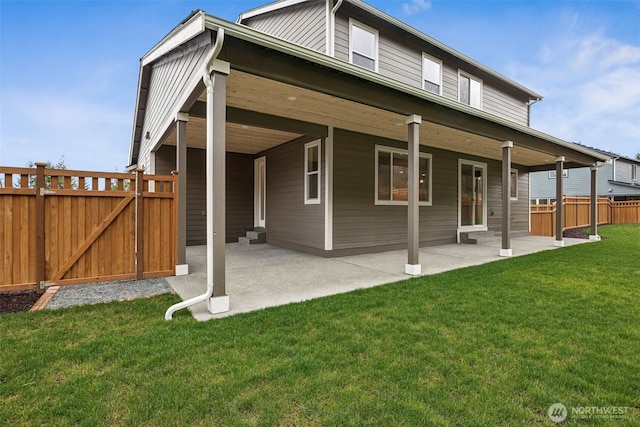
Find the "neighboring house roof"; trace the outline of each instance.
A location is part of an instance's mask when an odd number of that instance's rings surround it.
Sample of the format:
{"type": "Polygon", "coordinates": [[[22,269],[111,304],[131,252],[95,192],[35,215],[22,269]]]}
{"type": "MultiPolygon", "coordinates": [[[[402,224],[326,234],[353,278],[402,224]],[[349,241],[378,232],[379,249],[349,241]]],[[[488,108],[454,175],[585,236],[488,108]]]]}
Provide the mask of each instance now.
{"type": "MultiPolygon", "coordinates": [[[[343,0],[398,28],[402,31],[406,32],[430,44],[447,53],[452,55],[507,84],[520,90],[528,95],[531,100],[541,101],[543,96],[526,87],[469,57],[449,46],[412,27],[401,21],[375,8],[360,0],[343,0]]],[[[240,14],[236,22],[240,24],[246,19],[281,9],[310,1],[311,0],[280,0],[251,10],[240,14]]]]}
{"type": "MultiPolygon", "coordinates": [[[[520,164],[533,167],[554,162],[554,156],[568,156],[568,161],[583,165],[608,160],[607,156],[588,148],[561,140],[528,127],[398,81],[344,61],[240,25],[235,24],[207,14],[201,11],[195,11],[158,43],[141,59],[140,73],[130,156],[131,166],[137,164],[148,100],[148,92],[152,67],[179,53],[184,46],[196,43],[201,47],[211,43],[209,30],[215,32],[222,28],[230,41],[235,40],[234,45],[260,50],[259,54],[264,53],[266,61],[256,61],[255,57],[231,73],[261,76],[269,81],[293,85],[320,94],[356,103],[364,108],[379,108],[393,115],[407,115],[417,113],[409,109],[412,105],[438,114],[424,116],[423,120],[432,123],[433,129],[452,129],[452,136],[458,131],[457,138],[464,140],[466,134],[474,138],[463,144],[465,148],[456,151],[480,154],[483,149],[491,150],[491,154],[483,157],[500,159],[500,142],[512,138],[518,146],[513,155],[520,158],[520,164]],[[349,79],[345,86],[352,85],[355,80],[363,82],[357,86],[361,93],[349,93],[322,82],[312,81],[300,72],[304,67],[311,73],[320,70],[328,77],[324,81],[341,82],[349,79]],[[273,58],[274,54],[283,55],[281,59],[292,58],[301,70],[293,74],[275,70],[280,64],[273,58]],[[372,92],[373,88],[384,88],[388,93],[382,99],[371,100],[372,93],[381,98],[379,89],[372,92]],[[390,95],[396,98],[405,97],[403,103],[393,104],[390,95]],[[264,69],[263,62],[270,62],[272,69],[264,69]]],[[[191,108],[201,94],[203,86],[202,78],[195,75],[184,83],[184,88],[172,105],[179,111],[183,108],[191,108]]],[[[156,149],[166,135],[152,135],[149,143],[156,149]]],[[[167,132],[175,115],[166,117],[162,128],[167,132]]],[[[245,52],[234,52],[227,47],[226,55],[250,55],[245,52]]],[[[230,60],[232,70],[239,65],[230,60]]],[[[361,2],[356,2],[360,6],[369,8],[361,2]]]]}

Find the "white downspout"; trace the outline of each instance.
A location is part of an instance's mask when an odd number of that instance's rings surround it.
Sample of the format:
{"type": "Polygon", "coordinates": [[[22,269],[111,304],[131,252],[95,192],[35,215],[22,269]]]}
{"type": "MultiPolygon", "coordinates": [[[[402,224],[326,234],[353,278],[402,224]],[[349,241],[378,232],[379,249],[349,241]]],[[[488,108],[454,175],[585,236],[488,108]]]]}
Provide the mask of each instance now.
{"type": "MultiPolygon", "coordinates": [[[[174,312],[179,310],[201,302],[207,301],[213,293],[213,221],[214,201],[212,185],[213,179],[213,167],[212,156],[207,155],[206,175],[207,183],[207,215],[206,219],[207,223],[207,289],[205,293],[173,305],[166,310],[165,317],[166,320],[171,320],[174,312]]],[[[213,149],[213,133],[210,124],[213,119],[213,99],[214,95],[213,86],[212,67],[220,52],[224,41],[224,28],[219,28],[217,32],[216,39],[211,53],[207,61],[204,65],[203,74],[203,79],[207,89],[207,126],[206,149],[209,154],[213,149]]]]}
{"type": "Polygon", "coordinates": [[[338,0],[333,8],[330,13],[329,22],[329,30],[328,28],[329,36],[329,41],[328,52],[329,56],[334,57],[335,55],[335,15],[337,11],[342,4],[343,0],[338,0]]]}

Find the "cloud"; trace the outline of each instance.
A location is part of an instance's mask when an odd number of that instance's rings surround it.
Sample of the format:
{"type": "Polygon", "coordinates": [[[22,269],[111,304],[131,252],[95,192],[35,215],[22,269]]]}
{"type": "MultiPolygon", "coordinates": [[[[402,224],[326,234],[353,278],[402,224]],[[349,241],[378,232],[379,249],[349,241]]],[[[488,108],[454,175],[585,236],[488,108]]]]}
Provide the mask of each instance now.
{"type": "Polygon", "coordinates": [[[402,9],[405,15],[413,15],[429,9],[431,8],[431,0],[411,0],[411,3],[402,3],[402,9]]]}
{"type": "Polygon", "coordinates": [[[583,35],[567,34],[563,37],[554,36],[553,40],[541,47],[538,55],[531,64],[518,64],[516,73],[519,80],[547,96],[544,101],[532,108],[532,127],[567,140],[611,151],[631,157],[640,149],[640,87],[637,83],[640,79],[640,46],[609,37],[602,30],[583,35]]]}

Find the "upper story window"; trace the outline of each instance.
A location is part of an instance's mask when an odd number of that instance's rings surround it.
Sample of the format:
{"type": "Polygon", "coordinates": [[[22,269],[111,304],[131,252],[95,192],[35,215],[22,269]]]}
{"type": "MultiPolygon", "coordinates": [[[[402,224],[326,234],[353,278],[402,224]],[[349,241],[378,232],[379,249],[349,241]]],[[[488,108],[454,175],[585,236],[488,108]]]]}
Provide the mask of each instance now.
{"type": "Polygon", "coordinates": [[[364,25],[354,20],[350,20],[350,62],[376,72],[378,68],[378,31],[364,25]]]}
{"type": "Polygon", "coordinates": [[[638,165],[634,164],[632,166],[631,177],[632,181],[638,181],[638,165]]]}
{"type": "MultiPolygon", "coordinates": [[[[375,205],[382,205],[407,204],[408,200],[408,176],[409,172],[408,163],[408,154],[406,150],[399,149],[381,146],[376,146],[376,192],[375,205]]],[[[431,163],[432,155],[420,152],[418,161],[419,165],[419,205],[431,205],[432,180],[431,163]]]]}
{"type": "Polygon", "coordinates": [[[482,81],[475,77],[461,71],[459,73],[459,102],[466,104],[479,109],[482,109],[482,81]]]}
{"type": "Polygon", "coordinates": [[[441,95],[442,81],[442,62],[428,55],[423,53],[423,89],[441,95]]]}

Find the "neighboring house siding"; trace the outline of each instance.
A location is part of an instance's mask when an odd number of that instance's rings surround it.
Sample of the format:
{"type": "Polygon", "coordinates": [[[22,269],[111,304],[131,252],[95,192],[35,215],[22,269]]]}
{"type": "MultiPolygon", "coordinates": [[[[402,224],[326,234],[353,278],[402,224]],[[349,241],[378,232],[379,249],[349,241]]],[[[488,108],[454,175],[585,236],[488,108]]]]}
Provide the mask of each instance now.
{"type": "MultiPolygon", "coordinates": [[[[613,172],[614,168],[612,164],[603,164],[598,167],[597,180],[597,196],[619,198],[628,197],[636,197],[640,196],[640,186],[634,188],[610,182],[613,178],[613,172]]],[[[569,196],[590,196],[591,192],[591,180],[589,168],[568,169],[569,176],[563,180],[563,194],[569,196]]],[[[548,171],[531,173],[531,199],[556,199],[556,178],[550,179],[548,171]]],[[[632,165],[630,162],[619,159],[615,161],[615,170],[617,181],[629,184],[631,181],[631,169],[632,165]]]]}
{"type": "Polygon", "coordinates": [[[261,15],[244,20],[243,24],[257,30],[306,47],[321,52],[326,52],[326,34],[325,30],[326,24],[326,5],[324,1],[315,1],[281,9],[271,13],[261,15]]]}
{"type": "MultiPolygon", "coordinates": [[[[321,204],[304,205],[304,145],[310,139],[301,139],[278,146],[266,153],[266,183],[267,187],[266,196],[266,219],[267,241],[274,245],[313,252],[324,250],[324,185],[321,185],[321,204]]],[[[321,174],[321,182],[324,182],[324,157],[325,151],[323,142],[321,152],[322,157],[321,174]]]]}
{"type": "MultiPolygon", "coordinates": [[[[227,183],[226,194],[226,243],[237,242],[239,237],[245,235],[246,231],[253,229],[253,160],[255,156],[228,152],[226,156],[226,179],[227,183]]],[[[189,148],[187,152],[187,245],[199,245],[206,244],[206,165],[205,150],[189,148]]],[[[166,174],[175,169],[176,159],[175,146],[163,146],[156,152],[156,169],[158,174],[166,174]]]]}
{"type": "Polygon", "coordinates": [[[150,87],[146,109],[141,145],[138,160],[138,166],[149,170],[150,164],[150,150],[158,141],[161,137],[167,122],[175,112],[177,105],[176,105],[188,82],[192,80],[206,58],[209,46],[204,46],[172,60],[158,62],[158,64],[153,66],[151,73],[150,87]],[[150,139],[144,138],[148,131],[150,139]]]}

